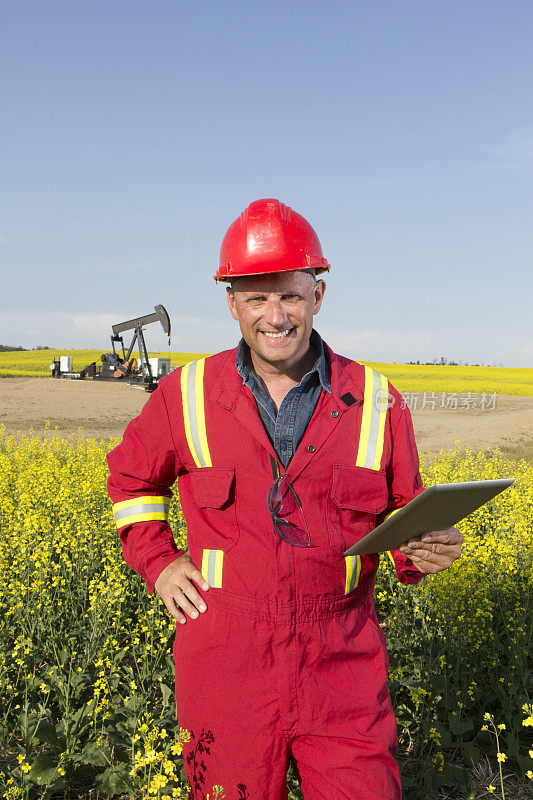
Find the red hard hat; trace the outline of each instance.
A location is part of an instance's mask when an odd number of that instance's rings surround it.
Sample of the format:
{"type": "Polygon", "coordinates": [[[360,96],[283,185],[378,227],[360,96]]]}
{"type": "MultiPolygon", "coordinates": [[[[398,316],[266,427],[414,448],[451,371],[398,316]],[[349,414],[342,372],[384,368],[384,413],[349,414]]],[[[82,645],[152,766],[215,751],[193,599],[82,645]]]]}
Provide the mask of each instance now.
{"type": "Polygon", "coordinates": [[[306,219],[276,199],[261,199],[251,203],[240,216],[234,221],[225,234],[220,251],[220,265],[214,277],[215,281],[230,281],[235,277],[314,268],[317,274],[330,270],[330,265],[324,257],[318,236],[306,219]]]}

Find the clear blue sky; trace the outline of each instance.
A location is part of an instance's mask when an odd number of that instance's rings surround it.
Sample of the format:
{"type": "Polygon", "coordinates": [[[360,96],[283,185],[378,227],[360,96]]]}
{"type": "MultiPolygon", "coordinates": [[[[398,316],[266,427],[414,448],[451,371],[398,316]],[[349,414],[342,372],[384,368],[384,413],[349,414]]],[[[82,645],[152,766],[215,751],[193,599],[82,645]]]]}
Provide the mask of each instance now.
{"type": "MultiPolygon", "coordinates": [[[[174,328],[172,350],[212,352],[236,345],[241,333],[227,310],[224,287],[212,280],[224,231],[250,201],[275,196],[302,214],[315,226],[331,265],[325,301],[314,326],[334,349],[353,358],[398,361],[446,357],[461,361],[533,367],[532,315],[533,103],[533,4],[529,1],[416,2],[225,2],[4,0],[0,5],[0,267],[1,271],[0,344],[109,348],[110,324],[150,312],[156,302],[168,308],[174,328]]],[[[152,326],[146,330],[149,347],[164,347],[165,338],[152,326]]]]}

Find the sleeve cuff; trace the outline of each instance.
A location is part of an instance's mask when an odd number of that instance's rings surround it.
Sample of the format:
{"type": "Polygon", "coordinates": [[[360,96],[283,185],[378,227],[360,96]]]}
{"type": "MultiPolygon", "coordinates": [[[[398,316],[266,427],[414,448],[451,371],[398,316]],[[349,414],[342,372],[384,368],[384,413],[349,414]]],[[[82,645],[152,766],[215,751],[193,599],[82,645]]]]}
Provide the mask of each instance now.
{"type": "Polygon", "coordinates": [[[163,549],[159,548],[149,553],[145,558],[142,567],[139,571],[146,585],[149,595],[153,595],[157,579],[163,570],[171,563],[187,551],[185,550],[167,546],[163,549]]]}
{"type": "Polygon", "coordinates": [[[421,572],[408,557],[404,556],[399,550],[386,551],[395,568],[398,580],[402,585],[415,585],[421,582],[426,575],[426,573],[421,572]]]}

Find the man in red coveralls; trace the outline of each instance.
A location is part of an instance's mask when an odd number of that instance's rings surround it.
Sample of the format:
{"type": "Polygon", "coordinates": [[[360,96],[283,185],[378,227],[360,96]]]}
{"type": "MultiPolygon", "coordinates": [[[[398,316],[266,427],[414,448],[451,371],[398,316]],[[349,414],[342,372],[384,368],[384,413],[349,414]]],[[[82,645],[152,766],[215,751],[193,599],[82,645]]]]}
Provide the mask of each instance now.
{"type": "MultiPolygon", "coordinates": [[[[333,352],[311,326],[325,295],[325,281],[314,276],[330,269],[315,231],[303,217],[274,199],[254,201],[229,228],[222,244],[220,266],[214,279],[229,282],[227,301],[243,335],[238,347],[189,364],[163,378],[138,417],[127,426],[122,443],[109,454],[109,490],[126,562],[143,577],[151,594],[155,589],[178,624],[174,647],[178,723],[192,733],[184,752],[184,764],[194,800],[204,800],[214,784],[224,786],[226,800],[283,800],[287,797],[286,776],[289,757],[296,761],[305,800],[398,800],[401,796],[395,720],[386,684],[388,655],[372,600],[379,555],[344,556],[344,551],[423,490],[410,413],[397,390],[380,373],[333,352]],[[167,519],[171,487],[176,480],[187,527],[187,551],[177,549],[167,519]]],[[[416,584],[426,575],[449,567],[460,554],[462,534],[454,528],[425,535],[390,553],[400,583],[416,584]]]]}

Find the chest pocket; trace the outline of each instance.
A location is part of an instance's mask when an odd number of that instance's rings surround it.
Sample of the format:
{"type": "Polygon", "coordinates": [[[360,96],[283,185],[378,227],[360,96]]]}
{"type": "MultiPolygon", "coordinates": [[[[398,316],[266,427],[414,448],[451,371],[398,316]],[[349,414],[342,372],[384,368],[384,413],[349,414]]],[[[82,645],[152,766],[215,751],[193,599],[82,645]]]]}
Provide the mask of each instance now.
{"type": "Polygon", "coordinates": [[[238,542],[239,534],[236,519],[235,492],[235,469],[232,465],[228,467],[205,467],[190,473],[191,487],[201,526],[191,525],[187,536],[198,542],[202,548],[218,548],[226,552],[238,542]]]}
{"type": "Polygon", "coordinates": [[[352,465],[334,465],[328,517],[328,529],[330,545],[340,554],[358,541],[375,527],[376,515],[385,510],[388,504],[389,489],[385,472],[352,465]]]}

